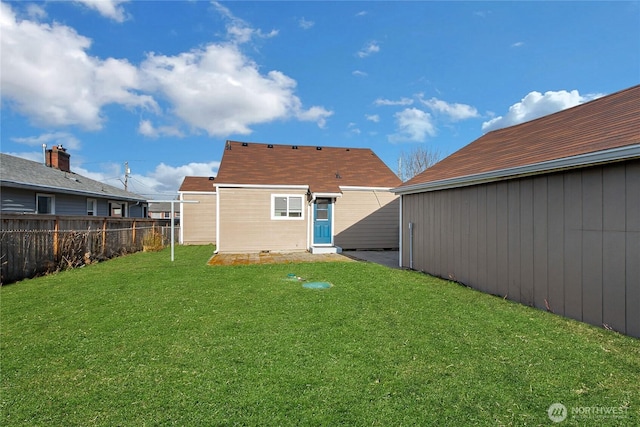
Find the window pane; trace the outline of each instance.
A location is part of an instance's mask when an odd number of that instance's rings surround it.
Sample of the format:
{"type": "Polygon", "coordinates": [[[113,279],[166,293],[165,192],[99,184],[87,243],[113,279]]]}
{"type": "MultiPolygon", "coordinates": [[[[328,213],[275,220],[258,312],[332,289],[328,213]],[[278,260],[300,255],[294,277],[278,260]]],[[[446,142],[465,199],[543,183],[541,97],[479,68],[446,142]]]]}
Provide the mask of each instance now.
{"type": "Polygon", "coordinates": [[[293,211],[301,211],[302,209],[302,197],[291,197],[289,200],[290,206],[290,210],[293,211]]]}
{"type": "Polygon", "coordinates": [[[287,198],[285,197],[275,197],[274,200],[274,216],[287,216],[287,198]]]}
{"type": "Polygon", "coordinates": [[[51,197],[47,196],[38,196],[37,199],[37,212],[40,214],[48,214],[52,213],[51,204],[51,197]]]}

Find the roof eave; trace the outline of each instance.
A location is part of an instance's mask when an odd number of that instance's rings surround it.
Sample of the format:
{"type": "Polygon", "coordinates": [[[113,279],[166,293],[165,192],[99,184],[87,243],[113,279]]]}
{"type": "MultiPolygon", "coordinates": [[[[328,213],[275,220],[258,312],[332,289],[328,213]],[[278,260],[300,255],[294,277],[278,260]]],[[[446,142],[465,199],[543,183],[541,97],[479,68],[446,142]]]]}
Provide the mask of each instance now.
{"type": "Polygon", "coordinates": [[[404,195],[422,192],[434,191],[481,184],[501,180],[540,174],[581,167],[640,158],[640,143],[631,145],[558,159],[527,165],[452,178],[398,187],[391,190],[398,195],[404,195]]]}
{"type": "Polygon", "coordinates": [[[87,196],[99,197],[107,199],[114,199],[128,201],[145,202],[148,200],[143,197],[127,196],[115,194],[107,192],[102,193],[90,191],[69,189],[60,187],[55,187],[44,185],[35,184],[6,180],[0,181],[1,186],[47,192],[52,193],[57,193],[87,196]]]}

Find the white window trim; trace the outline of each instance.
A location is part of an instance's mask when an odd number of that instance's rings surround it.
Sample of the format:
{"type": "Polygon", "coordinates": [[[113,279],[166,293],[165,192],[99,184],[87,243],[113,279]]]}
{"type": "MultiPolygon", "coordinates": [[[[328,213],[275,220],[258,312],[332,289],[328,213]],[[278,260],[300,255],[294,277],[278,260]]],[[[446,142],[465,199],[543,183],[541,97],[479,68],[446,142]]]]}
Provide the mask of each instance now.
{"type": "MultiPolygon", "coordinates": [[[[35,208],[35,213],[39,215],[38,202],[38,198],[41,197],[47,197],[51,198],[51,212],[47,214],[55,214],[55,196],[54,194],[42,193],[36,193],[35,208]]],[[[45,214],[40,214],[43,215],[47,215],[45,214]]]]}
{"type": "Polygon", "coordinates": [[[271,220],[304,220],[305,218],[304,212],[305,200],[304,201],[305,196],[300,194],[271,194],[271,220]],[[275,216],[275,199],[278,197],[287,197],[287,216],[275,216]],[[300,198],[301,202],[301,208],[300,213],[301,213],[300,217],[289,217],[289,209],[290,203],[289,199],[293,197],[300,198]]]}
{"type": "MultiPolygon", "coordinates": [[[[91,216],[97,216],[97,212],[98,206],[97,199],[93,198],[87,198],[87,205],[90,201],[92,203],[93,207],[93,215],[91,216]]],[[[89,209],[87,209],[87,215],[89,215],[89,209]]]]}

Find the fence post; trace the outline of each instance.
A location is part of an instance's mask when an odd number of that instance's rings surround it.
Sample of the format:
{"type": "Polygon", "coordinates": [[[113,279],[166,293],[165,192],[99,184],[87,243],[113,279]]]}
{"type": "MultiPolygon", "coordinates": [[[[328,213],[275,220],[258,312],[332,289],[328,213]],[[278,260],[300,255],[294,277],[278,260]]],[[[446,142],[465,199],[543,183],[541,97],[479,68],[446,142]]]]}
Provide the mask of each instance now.
{"type": "Polygon", "coordinates": [[[136,243],[136,219],[133,220],[132,229],[132,246],[133,248],[137,248],[136,243]]]}
{"type": "Polygon", "coordinates": [[[59,246],[59,220],[57,216],[54,220],[53,244],[54,260],[58,261],[59,257],[59,251],[60,253],[59,246]]]}
{"type": "Polygon", "coordinates": [[[106,235],[107,219],[105,218],[103,219],[102,234],[102,252],[103,254],[107,253],[106,250],[106,235]]]}

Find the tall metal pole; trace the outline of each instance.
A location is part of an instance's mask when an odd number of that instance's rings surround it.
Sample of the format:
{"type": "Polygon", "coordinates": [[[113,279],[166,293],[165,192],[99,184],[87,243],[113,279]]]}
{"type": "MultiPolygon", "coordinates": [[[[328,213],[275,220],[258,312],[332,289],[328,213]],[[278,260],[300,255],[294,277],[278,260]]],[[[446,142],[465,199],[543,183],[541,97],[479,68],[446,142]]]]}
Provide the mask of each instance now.
{"type": "Polygon", "coordinates": [[[175,226],[174,216],[175,208],[174,201],[171,201],[171,215],[170,213],[171,221],[171,260],[173,263],[174,259],[174,246],[175,226]]]}

